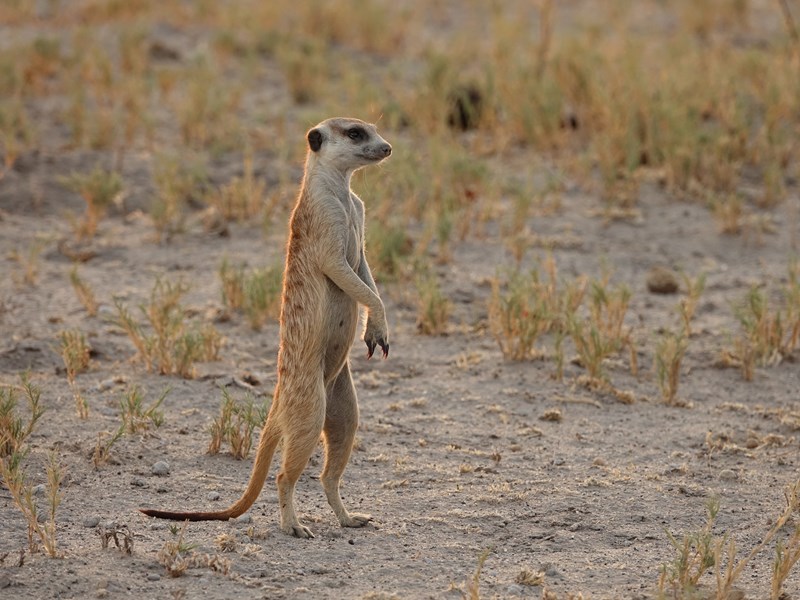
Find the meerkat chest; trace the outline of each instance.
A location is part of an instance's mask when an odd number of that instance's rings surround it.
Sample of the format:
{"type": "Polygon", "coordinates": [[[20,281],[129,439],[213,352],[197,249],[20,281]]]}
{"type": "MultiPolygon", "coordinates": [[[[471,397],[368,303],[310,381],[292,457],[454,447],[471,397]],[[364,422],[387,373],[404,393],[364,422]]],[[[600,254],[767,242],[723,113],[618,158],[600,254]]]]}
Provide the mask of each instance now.
{"type": "Polygon", "coordinates": [[[346,207],[347,217],[346,238],[345,242],[346,256],[348,263],[355,270],[360,262],[362,250],[363,226],[359,213],[351,199],[346,207]]]}

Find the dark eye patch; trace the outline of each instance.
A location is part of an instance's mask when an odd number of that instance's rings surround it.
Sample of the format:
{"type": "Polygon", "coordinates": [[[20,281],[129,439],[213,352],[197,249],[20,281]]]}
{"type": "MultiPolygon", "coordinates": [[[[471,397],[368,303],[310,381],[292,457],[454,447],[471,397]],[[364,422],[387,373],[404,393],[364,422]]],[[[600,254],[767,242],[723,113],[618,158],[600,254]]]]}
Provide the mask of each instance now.
{"type": "Polygon", "coordinates": [[[354,127],[347,130],[347,134],[350,139],[358,141],[358,140],[362,140],[366,138],[366,133],[363,128],[359,127],[354,127]]]}

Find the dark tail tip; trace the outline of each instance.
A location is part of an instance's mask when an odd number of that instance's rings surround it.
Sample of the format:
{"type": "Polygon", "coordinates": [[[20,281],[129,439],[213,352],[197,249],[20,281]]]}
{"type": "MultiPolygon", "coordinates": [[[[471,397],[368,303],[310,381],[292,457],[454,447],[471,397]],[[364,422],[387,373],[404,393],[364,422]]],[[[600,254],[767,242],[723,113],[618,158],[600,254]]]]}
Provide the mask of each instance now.
{"type": "Polygon", "coordinates": [[[151,517],[179,521],[195,521],[218,520],[228,520],[230,517],[227,512],[175,512],[150,509],[138,509],[144,514],[151,517]]]}

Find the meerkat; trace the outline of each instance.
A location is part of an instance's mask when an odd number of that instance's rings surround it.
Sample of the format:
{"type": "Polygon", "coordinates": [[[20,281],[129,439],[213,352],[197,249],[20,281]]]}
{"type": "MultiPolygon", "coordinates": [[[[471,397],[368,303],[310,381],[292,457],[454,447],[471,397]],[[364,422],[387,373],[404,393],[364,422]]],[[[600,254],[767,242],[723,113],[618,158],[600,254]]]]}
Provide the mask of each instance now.
{"type": "Polygon", "coordinates": [[[369,359],[379,346],[385,359],[389,354],[389,340],[386,312],[364,253],[365,232],[364,203],[349,187],[354,171],[387,159],[393,150],[372,125],[354,118],[332,118],[318,124],[307,132],[308,149],[303,180],[290,220],[281,303],[277,380],[273,401],[262,431],[249,482],[242,496],[227,509],[215,512],[176,512],[141,509],[148,516],[177,520],[225,520],[240,516],[252,506],[262,490],[276,446],[282,441],[282,467],[277,476],[281,530],[302,539],[314,537],[311,531],[298,520],[294,504],[295,486],[322,434],[325,448],[325,461],[320,480],[330,506],[343,527],[362,527],[372,519],[369,515],[349,512],[341,502],[339,484],[351,453],[360,414],[349,363],[349,353],[356,336],[361,305],[367,308],[363,336],[369,359]]]}

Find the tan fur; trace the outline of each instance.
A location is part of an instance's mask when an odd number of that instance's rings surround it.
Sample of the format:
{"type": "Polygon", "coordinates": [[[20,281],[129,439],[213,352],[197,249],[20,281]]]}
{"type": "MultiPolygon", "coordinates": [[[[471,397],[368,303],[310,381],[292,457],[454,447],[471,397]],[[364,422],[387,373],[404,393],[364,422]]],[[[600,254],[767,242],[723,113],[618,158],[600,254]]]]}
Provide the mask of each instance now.
{"type": "Polygon", "coordinates": [[[253,505],[263,487],[275,449],[282,440],[283,465],[277,477],[282,531],[298,537],[313,537],[311,531],[300,523],[294,509],[294,489],[322,433],[326,452],[321,482],[328,500],[342,527],[364,526],[371,517],[348,512],[340,499],[339,484],[349,458],[358,423],[358,407],[348,359],[359,321],[359,304],[367,308],[367,318],[363,337],[370,357],[377,345],[381,347],[385,359],[388,354],[388,330],[385,311],[364,254],[364,204],[350,189],[350,177],[356,169],[379,162],[389,156],[392,148],[378,134],[374,126],[356,119],[334,118],[322,122],[308,132],[309,147],[302,186],[291,217],[282,298],[277,385],[269,414],[263,428],[249,483],[241,498],[226,510],[215,512],[179,512],[142,510],[146,515],[177,520],[223,520],[241,515],[253,505]]]}

